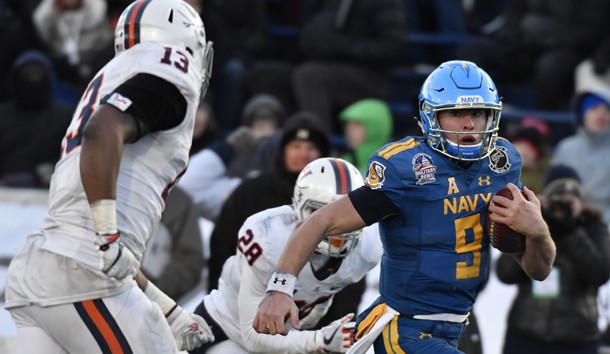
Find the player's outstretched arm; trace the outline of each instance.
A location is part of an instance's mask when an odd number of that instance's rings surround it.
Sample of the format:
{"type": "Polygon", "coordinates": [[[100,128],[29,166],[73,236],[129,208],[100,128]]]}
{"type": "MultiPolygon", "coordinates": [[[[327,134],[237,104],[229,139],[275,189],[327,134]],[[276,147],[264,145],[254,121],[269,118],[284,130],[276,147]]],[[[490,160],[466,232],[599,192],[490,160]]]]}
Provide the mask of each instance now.
{"type": "Polygon", "coordinates": [[[180,351],[186,350],[188,351],[196,349],[205,343],[214,341],[214,336],[207,322],[200,316],[196,314],[187,312],[146,278],[140,270],[135,277],[136,282],[138,286],[150,300],[158,304],[165,316],[169,324],[177,346],[180,351]]]}
{"type": "Polygon", "coordinates": [[[294,328],[299,328],[298,311],[292,298],[296,277],[305,264],[317,245],[325,235],[330,235],[348,232],[364,227],[365,223],[356,210],[348,197],[344,197],[327,205],[315,212],[309,217],[293,232],[284,249],[276,270],[269,282],[266,296],[258,307],[258,311],[252,324],[254,329],[259,333],[280,334],[284,335],[288,333],[284,324],[287,317],[294,328]]]}
{"type": "Polygon", "coordinates": [[[555,258],[556,252],[555,244],[551,237],[548,227],[542,216],[540,201],[533,192],[524,186],[523,193],[513,183],[508,183],[506,187],[510,189],[513,197],[513,200],[500,196],[496,196],[492,199],[493,203],[490,207],[491,214],[490,219],[496,222],[505,224],[515,231],[523,234],[526,238],[526,243],[525,252],[517,259],[522,267],[531,278],[537,280],[544,280],[550,273],[555,258]]]}

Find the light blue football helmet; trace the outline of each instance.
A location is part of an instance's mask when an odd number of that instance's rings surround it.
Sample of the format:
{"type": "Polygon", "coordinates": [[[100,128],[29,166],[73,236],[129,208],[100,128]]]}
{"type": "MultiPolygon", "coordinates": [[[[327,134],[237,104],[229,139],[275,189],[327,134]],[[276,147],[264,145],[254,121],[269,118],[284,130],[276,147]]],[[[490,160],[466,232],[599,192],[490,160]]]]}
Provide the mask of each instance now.
{"type": "Polygon", "coordinates": [[[496,87],[489,75],[475,64],[467,61],[449,61],[442,64],[429,75],[422,86],[419,96],[420,125],[426,141],[431,148],[451,158],[466,161],[475,161],[486,157],[495,150],[502,105],[496,87]],[[454,109],[485,109],[487,113],[487,122],[485,130],[481,131],[459,132],[441,129],[437,117],[438,111],[454,109]],[[476,145],[464,145],[447,140],[444,134],[457,134],[458,138],[461,134],[483,134],[483,139],[476,145]]]}

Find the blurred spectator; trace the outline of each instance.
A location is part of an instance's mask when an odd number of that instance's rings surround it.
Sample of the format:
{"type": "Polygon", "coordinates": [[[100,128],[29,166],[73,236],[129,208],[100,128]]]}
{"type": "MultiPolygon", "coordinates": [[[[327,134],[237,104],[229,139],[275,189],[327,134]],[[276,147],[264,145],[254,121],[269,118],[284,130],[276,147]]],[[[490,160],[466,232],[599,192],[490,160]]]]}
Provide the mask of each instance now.
{"type": "Polygon", "coordinates": [[[40,0],[4,0],[0,2],[0,41],[3,47],[0,53],[0,69],[0,102],[7,100],[10,94],[8,90],[8,69],[16,59],[20,55],[25,51],[40,48],[40,42],[33,25],[31,15],[40,0]]]}
{"type": "Polygon", "coordinates": [[[8,70],[11,96],[10,100],[0,105],[0,148],[2,152],[0,159],[0,183],[6,186],[21,187],[48,187],[55,164],[60,156],[60,146],[71,118],[73,107],[53,101],[53,90],[55,78],[51,62],[44,54],[38,51],[27,51],[17,58],[10,70],[8,70]]]}
{"type": "Polygon", "coordinates": [[[300,47],[305,59],[295,70],[292,81],[299,109],[318,113],[328,133],[340,131],[339,123],[333,118],[343,108],[359,99],[368,98],[384,99],[388,95],[390,78],[389,71],[391,67],[401,61],[404,39],[406,32],[406,17],[403,0],[377,0],[345,1],[313,0],[309,19],[303,28],[299,39],[300,47]]]}
{"type": "Polygon", "coordinates": [[[468,318],[468,325],[465,327],[464,332],[461,336],[458,345],[458,350],[464,353],[471,354],[483,354],[481,335],[478,324],[477,316],[475,314],[474,310],[470,314],[468,318]]]}
{"type": "Polygon", "coordinates": [[[274,132],[280,128],[284,118],[284,112],[278,101],[269,95],[260,95],[252,98],[244,108],[243,117],[243,125],[235,130],[225,139],[217,139],[206,148],[190,157],[189,167],[178,183],[193,198],[200,216],[215,222],[223,204],[229,196],[241,182],[243,178],[257,176],[264,166],[259,153],[259,148],[274,132]]]}
{"type": "Polygon", "coordinates": [[[76,91],[82,90],[95,73],[109,60],[114,56],[113,41],[113,34],[107,20],[107,3],[103,0],[42,0],[33,13],[33,21],[38,34],[48,51],[53,61],[59,77],[64,81],[73,85],[76,91]]]}
{"type": "Polygon", "coordinates": [[[575,80],[576,92],[586,91],[592,89],[599,91],[610,91],[610,62],[610,36],[608,36],[595,51],[592,56],[580,63],[576,69],[575,76],[575,80]]]}
{"type": "MultiPolygon", "coordinates": [[[[468,26],[465,4],[462,0],[405,0],[407,20],[409,31],[445,35],[464,35],[469,31],[468,26]]],[[[421,46],[410,43],[407,55],[408,61],[414,63],[424,63],[432,66],[439,62],[442,62],[455,57],[452,46],[430,45],[425,45],[421,46]]]]}
{"type": "Polygon", "coordinates": [[[196,112],[195,122],[193,132],[193,139],[190,152],[191,156],[200,151],[211,143],[220,138],[221,134],[219,131],[213,109],[209,103],[202,97],[196,112]]]}
{"type": "MultiPolygon", "coordinates": [[[[246,146],[243,147],[241,153],[236,155],[229,165],[229,174],[243,178],[250,177],[254,177],[261,173],[263,165],[258,147],[263,144],[273,135],[280,131],[286,118],[286,114],[283,107],[277,98],[266,94],[259,94],[249,99],[242,112],[241,123],[242,127],[248,127],[256,141],[257,148],[251,149],[246,146]]],[[[238,135],[232,139],[239,139],[238,135]]]]}
{"type": "MultiPolygon", "coordinates": [[[[330,140],[321,126],[318,118],[315,114],[308,112],[297,112],[288,119],[284,125],[274,150],[275,154],[272,159],[274,163],[271,169],[265,171],[257,177],[244,180],[231,194],[223,206],[217,219],[211,236],[210,245],[211,253],[209,263],[209,273],[208,290],[217,289],[220,276],[224,262],[235,253],[239,230],[244,221],[250,216],[258,212],[269,208],[291,203],[296,179],[303,168],[310,162],[320,157],[330,156],[330,140]]],[[[361,297],[365,287],[365,280],[350,285],[338,293],[329,311],[317,325],[322,326],[350,312],[357,312],[361,297]]]]}
{"type": "Polygon", "coordinates": [[[496,270],[501,282],[518,285],[518,293],[510,310],[503,354],[597,354],[601,336],[598,326],[598,313],[597,296],[598,288],[610,278],[610,235],[607,226],[598,210],[587,207],[577,172],[573,169],[563,165],[556,165],[549,169],[541,196],[543,215],[548,224],[557,248],[557,254],[551,274],[544,282],[534,281],[528,277],[511,255],[504,254],[499,257],[496,270]]]}
{"type": "MultiPolygon", "coordinates": [[[[297,112],[288,119],[284,125],[278,140],[269,140],[270,144],[276,141],[273,157],[269,157],[273,162],[273,166],[257,177],[244,180],[231,194],[222,207],[211,236],[210,245],[211,253],[209,263],[209,269],[208,290],[217,289],[220,275],[225,261],[235,253],[239,229],[245,220],[250,216],[258,212],[269,208],[291,203],[296,179],[303,168],[310,162],[318,158],[330,155],[330,142],[329,138],[321,126],[318,117],[310,112],[297,112]]],[[[317,326],[321,327],[351,312],[356,313],[366,284],[364,279],[354,284],[351,284],[336,294],[333,304],[326,315],[321,319],[317,326]]]]}
{"type": "Polygon", "coordinates": [[[405,0],[409,28],[414,31],[437,34],[458,35],[473,33],[480,33],[483,27],[495,19],[502,11],[505,5],[508,0],[405,0]]]}
{"type": "Polygon", "coordinates": [[[183,190],[175,186],[170,193],[158,227],[149,238],[141,266],[142,271],[156,286],[173,299],[179,299],[195,287],[201,279],[202,270],[205,265],[201,230],[199,226],[198,215],[190,198],[183,190]]]}
{"type": "MultiPolygon", "coordinates": [[[[461,0],[462,3],[465,9],[466,15],[466,26],[469,32],[475,34],[479,34],[486,30],[485,28],[491,24],[501,13],[506,5],[507,2],[513,0],[461,0]]],[[[436,0],[436,3],[442,5],[442,0],[436,0]]]]}
{"type": "Polygon", "coordinates": [[[344,134],[348,151],[341,157],[353,164],[360,170],[363,175],[366,175],[368,168],[367,162],[370,156],[382,146],[390,141],[393,127],[393,118],[388,106],[383,100],[375,99],[363,99],[352,104],[345,108],[339,115],[340,119],[345,123],[344,134]]]}
{"type": "Polygon", "coordinates": [[[610,86],[604,85],[590,88],[577,93],[573,101],[573,106],[578,127],[576,133],[560,141],[555,149],[551,163],[568,165],[578,171],[583,171],[580,175],[587,200],[603,213],[605,222],[610,224],[610,172],[610,114],[610,86]]]}
{"type": "Polygon", "coordinates": [[[270,135],[276,132],[283,124],[286,117],[286,112],[280,101],[274,96],[266,94],[261,94],[251,97],[243,108],[241,119],[242,125],[249,126],[260,135],[270,135]]]}
{"type": "Polygon", "coordinates": [[[610,12],[610,2],[603,0],[514,0],[508,1],[495,29],[484,41],[467,42],[458,48],[457,55],[461,58],[476,62],[500,82],[498,86],[502,90],[502,83],[530,81],[535,88],[538,109],[555,110],[567,109],[569,100],[574,87],[574,70],[578,63],[590,55],[599,44],[607,30],[607,16],[610,12]]]}
{"type": "MultiPolygon", "coordinates": [[[[121,14],[126,7],[134,1],[132,0],[106,0],[107,4],[107,14],[108,24],[110,28],[115,28],[119,18],[121,14]]],[[[195,7],[191,2],[187,1],[194,9],[195,7]]]]}
{"type": "Polygon", "coordinates": [[[494,20],[501,12],[507,0],[405,0],[408,28],[409,32],[423,33],[444,36],[444,39],[438,38],[428,40],[424,43],[408,42],[408,50],[405,57],[409,63],[426,65],[417,65],[417,71],[431,71],[437,63],[456,58],[455,49],[462,39],[471,34],[480,34],[485,26],[494,20]]]}
{"type": "Polygon", "coordinates": [[[388,94],[390,79],[390,69],[403,59],[403,47],[406,30],[406,18],[403,0],[365,0],[359,1],[337,0],[309,0],[303,2],[304,6],[301,14],[304,25],[300,28],[299,37],[300,54],[298,63],[265,63],[255,67],[249,78],[249,87],[253,93],[265,92],[271,93],[280,98],[289,111],[294,106],[299,110],[315,112],[319,117],[327,134],[341,133],[340,122],[334,118],[346,106],[358,100],[366,98],[385,98],[388,94]]]}
{"type": "Polygon", "coordinates": [[[460,0],[405,0],[406,8],[409,21],[409,28],[421,32],[441,34],[465,34],[468,30],[466,19],[466,10],[464,2],[460,0]]]}
{"type": "Polygon", "coordinates": [[[302,168],[310,162],[320,157],[330,156],[330,144],[329,139],[320,126],[317,117],[313,114],[306,112],[298,112],[289,119],[284,126],[278,146],[273,169],[264,172],[256,178],[244,180],[230,195],[222,207],[211,236],[210,253],[208,290],[216,289],[224,262],[235,252],[239,228],[248,217],[265,209],[291,203],[295,181],[302,168]]]}
{"type": "Polygon", "coordinates": [[[608,33],[605,40],[598,47],[593,54],[591,58],[592,63],[595,74],[600,76],[605,75],[606,79],[606,82],[608,82],[608,75],[610,74],[608,70],[610,67],[610,33],[608,33]]]}
{"type": "Polygon", "coordinates": [[[266,284],[277,266],[277,262],[292,231],[312,212],[338,197],[344,192],[355,189],[364,184],[364,179],[352,164],[333,158],[321,158],[313,161],[304,168],[296,182],[293,203],[265,210],[250,216],[240,228],[237,252],[225,262],[218,289],[205,296],[194,312],[205,318],[212,328],[215,336],[214,342],[205,344],[190,354],[232,353],[334,353],[347,351],[352,334],[350,327],[334,327],[314,333],[305,331],[314,327],[330,307],[336,293],[345,286],[361,279],[380,262],[382,248],[376,223],[353,234],[342,235],[342,242],[333,243],[331,235],[317,247],[319,252],[311,256],[299,275],[293,296],[299,307],[299,331],[291,331],[285,336],[274,336],[254,333],[253,322],[258,303],[266,295],[266,284]],[[336,189],[337,179],[350,179],[346,189],[336,189]],[[342,336],[341,340],[329,340],[333,335],[342,336]],[[233,350],[227,348],[230,342],[239,349],[233,350]],[[328,339],[322,347],[322,335],[328,339]]]}
{"type": "Polygon", "coordinates": [[[543,178],[548,166],[550,162],[549,129],[548,125],[544,122],[534,117],[527,117],[521,121],[519,125],[509,139],[517,149],[522,159],[522,171],[521,180],[523,184],[536,193],[540,193],[542,189],[543,178]]]}
{"type": "Polygon", "coordinates": [[[240,113],[245,101],[245,78],[249,69],[255,60],[260,59],[265,53],[267,38],[267,27],[266,0],[224,0],[222,1],[205,1],[200,12],[204,21],[208,38],[214,43],[214,63],[212,76],[214,80],[210,87],[211,100],[220,127],[226,131],[234,129],[239,125],[240,113]]]}

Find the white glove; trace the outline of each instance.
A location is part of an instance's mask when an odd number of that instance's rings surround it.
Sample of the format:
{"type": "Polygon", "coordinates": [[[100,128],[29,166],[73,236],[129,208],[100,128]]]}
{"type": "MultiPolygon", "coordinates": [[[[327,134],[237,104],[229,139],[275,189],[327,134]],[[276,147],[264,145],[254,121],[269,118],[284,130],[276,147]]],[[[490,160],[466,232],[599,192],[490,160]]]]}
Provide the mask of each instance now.
{"type": "Polygon", "coordinates": [[[126,247],[122,243],[120,240],[120,232],[115,234],[109,235],[101,235],[97,234],[95,244],[98,248],[101,254],[103,263],[101,270],[110,277],[121,279],[125,278],[129,276],[133,277],[136,273],[140,265],[134,254],[126,247]]]}
{"type": "Polygon", "coordinates": [[[178,306],[168,315],[167,320],[171,329],[177,346],[180,351],[190,351],[196,349],[205,343],[214,341],[214,336],[207,322],[200,316],[196,314],[187,312],[179,306],[178,306]]]}
{"type": "Polygon", "coordinates": [[[322,303],[315,305],[308,314],[299,321],[299,325],[302,330],[310,329],[314,327],[319,322],[322,317],[324,317],[329,310],[332,303],[332,297],[326,301],[322,303]]]}
{"type": "Polygon", "coordinates": [[[346,353],[353,344],[353,333],[355,326],[355,322],[349,322],[355,316],[352,312],[342,318],[335,321],[319,330],[316,331],[315,336],[316,345],[318,353],[346,353]]]}

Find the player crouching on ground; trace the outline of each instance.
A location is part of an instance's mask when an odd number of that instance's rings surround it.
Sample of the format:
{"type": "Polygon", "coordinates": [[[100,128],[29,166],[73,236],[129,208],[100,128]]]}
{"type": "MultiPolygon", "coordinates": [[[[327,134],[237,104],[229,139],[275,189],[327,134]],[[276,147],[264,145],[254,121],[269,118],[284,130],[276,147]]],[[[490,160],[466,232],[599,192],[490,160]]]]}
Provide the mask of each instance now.
{"type": "Polygon", "coordinates": [[[258,303],[264,298],[266,286],[282,253],[292,254],[293,250],[284,246],[291,232],[296,228],[313,212],[363,185],[363,179],[357,168],[344,160],[332,158],[320,158],[309,163],[299,174],[294,189],[293,204],[267,209],[248,218],[239,231],[237,253],[225,262],[218,288],[205,297],[195,312],[205,318],[211,326],[216,339],[214,343],[208,343],[191,353],[201,354],[206,353],[314,353],[345,352],[352,345],[353,314],[349,314],[318,330],[311,330],[327,312],[333,300],[333,296],[347,285],[358,282],[379,262],[382,250],[376,225],[346,233],[327,235],[316,244],[316,250],[308,259],[297,278],[278,275],[273,281],[279,284],[290,283],[294,290],[293,296],[298,306],[298,327],[304,330],[290,330],[286,336],[272,336],[256,333],[252,327],[258,303]]]}

